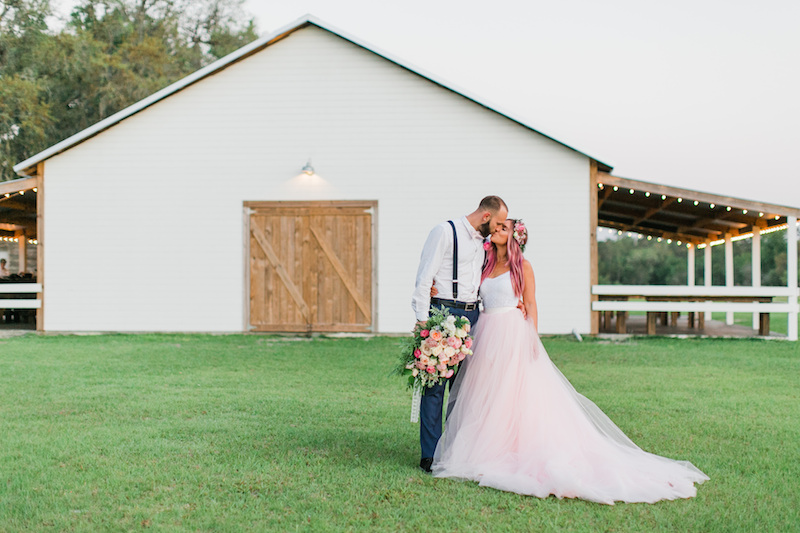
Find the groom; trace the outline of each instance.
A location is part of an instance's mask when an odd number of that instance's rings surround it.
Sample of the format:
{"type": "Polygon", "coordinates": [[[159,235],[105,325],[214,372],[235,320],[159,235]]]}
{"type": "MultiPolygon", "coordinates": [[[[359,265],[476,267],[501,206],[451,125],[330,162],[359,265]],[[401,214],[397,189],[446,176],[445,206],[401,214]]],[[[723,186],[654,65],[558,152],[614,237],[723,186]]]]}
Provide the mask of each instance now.
{"type": "MultiPolygon", "coordinates": [[[[508,214],[506,203],[497,196],[488,196],[482,199],[477,209],[469,215],[439,224],[430,232],[421,255],[412,302],[418,325],[422,325],[428,320],[430,307],[445,306],[452,315],[467,317],[474,326],[479,317],[478,302],[478,291],[485,254],[483,239],[503,226],[508,214]],[[430,297],[432,285],[437,289],[436,297],[430,297]]],[[[420,468],[430,473],[435,449],[442,432],[442,417],[445,383],[424,390],[420,408],[420,433],[421,455],[420,468]]]]}

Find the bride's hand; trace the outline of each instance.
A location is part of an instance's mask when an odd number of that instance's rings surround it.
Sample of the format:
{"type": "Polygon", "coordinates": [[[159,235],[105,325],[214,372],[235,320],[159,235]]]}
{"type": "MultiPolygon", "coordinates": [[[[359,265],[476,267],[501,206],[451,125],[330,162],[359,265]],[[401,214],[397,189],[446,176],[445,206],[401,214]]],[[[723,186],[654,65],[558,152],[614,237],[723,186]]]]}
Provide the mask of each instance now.
{"type": "Polygon", "coordinates": [[[522,312],[523,316],[523,318],[526,318],[527,320],[527,312],[524,304],[522,300],[518,300],[518,303],[517,308],[522,312]]]}

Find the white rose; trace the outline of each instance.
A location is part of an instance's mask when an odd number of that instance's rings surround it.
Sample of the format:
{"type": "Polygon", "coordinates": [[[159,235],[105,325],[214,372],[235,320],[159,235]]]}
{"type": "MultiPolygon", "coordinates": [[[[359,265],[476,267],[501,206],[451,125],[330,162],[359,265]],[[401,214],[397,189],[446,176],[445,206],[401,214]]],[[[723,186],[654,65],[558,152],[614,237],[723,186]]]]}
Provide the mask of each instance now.
{"type": "Polygon", "coordinates": [[[420,349],[423,355],[430,356],[432,352],[430,347],[429,347],[427,343],[423,343],[420,349]]]}
{"type": "Polygon", "coordinates": [[[449,346],[447,346],[444,350],[444,354],[448,357],[446,358],[451,358],[454,354],[455,356],[456,351],[453,347],[449,346]]]}
{"type": "Polygon", "coordinates": [[[459,338],[463,338],[467,336],[467,332],[463,329],[462,328],[458,328],[455,332],[455,336],[459,338]]]}
{"type": "Polygon", "coordinates": [[[446,322],[451,324],[455,323],[456,318],[454,315],[450,315],[446,318],[446,322]]]}
{"type": "Polygon", "coordinates": [[[442,351],[443,349],[441,345],[437,345],[432,349],[432,353],[434,356],[438,356],[442,351]]]}
{"type": "Polygon", "coordinates": [[[419,372],[420,371],[416,368],[415,367],[412,371],[412,375],[415,377],[418,376],[419,372]]]}

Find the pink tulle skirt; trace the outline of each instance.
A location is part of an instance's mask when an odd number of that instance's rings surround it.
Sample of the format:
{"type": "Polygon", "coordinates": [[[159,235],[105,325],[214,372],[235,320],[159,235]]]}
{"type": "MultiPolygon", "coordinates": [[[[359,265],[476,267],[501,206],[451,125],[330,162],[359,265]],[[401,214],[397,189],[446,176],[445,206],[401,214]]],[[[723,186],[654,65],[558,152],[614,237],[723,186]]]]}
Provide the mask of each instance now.
{"type": "Polygon", "coordinates": [[[475,344],[453,387],[445,431],[436,449],[433,468],[433,476],[477,481],[483,486],[543,498],[552,495],[561,498],[577,498],[607,504],[616,502],[652,502],[696,496],[695,484],[710,479],[689,462],[669,459],[646,452],[635,445],[595,404],[578,393],[551,362],[532,324],[515,308],[502,308],[485,311],[474,329],[475,344]]]}

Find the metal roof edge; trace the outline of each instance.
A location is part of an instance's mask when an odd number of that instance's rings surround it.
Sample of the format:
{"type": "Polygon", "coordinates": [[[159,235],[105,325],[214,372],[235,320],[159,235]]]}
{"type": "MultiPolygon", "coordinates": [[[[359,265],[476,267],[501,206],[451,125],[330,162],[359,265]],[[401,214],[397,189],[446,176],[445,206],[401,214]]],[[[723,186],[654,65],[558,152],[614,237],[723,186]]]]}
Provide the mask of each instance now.
{"type": "Polygon", "coordinates": [[[63,152],[148,107],[189,86],[266,47],[291,33],[311,24],[336,35],[401,67],[467,99],[573,151],[592,159],[602,166],[601,170],[612,171],[613,167],[538,130],[499,106],[488,103],[474,95],[394,56],[323,21],[311,14],[306,14],[273,32],[250,43],[139,101],[13,166],[13,170],[18,174],[26,176],[25,171],[46,159],[63,152]]]}

